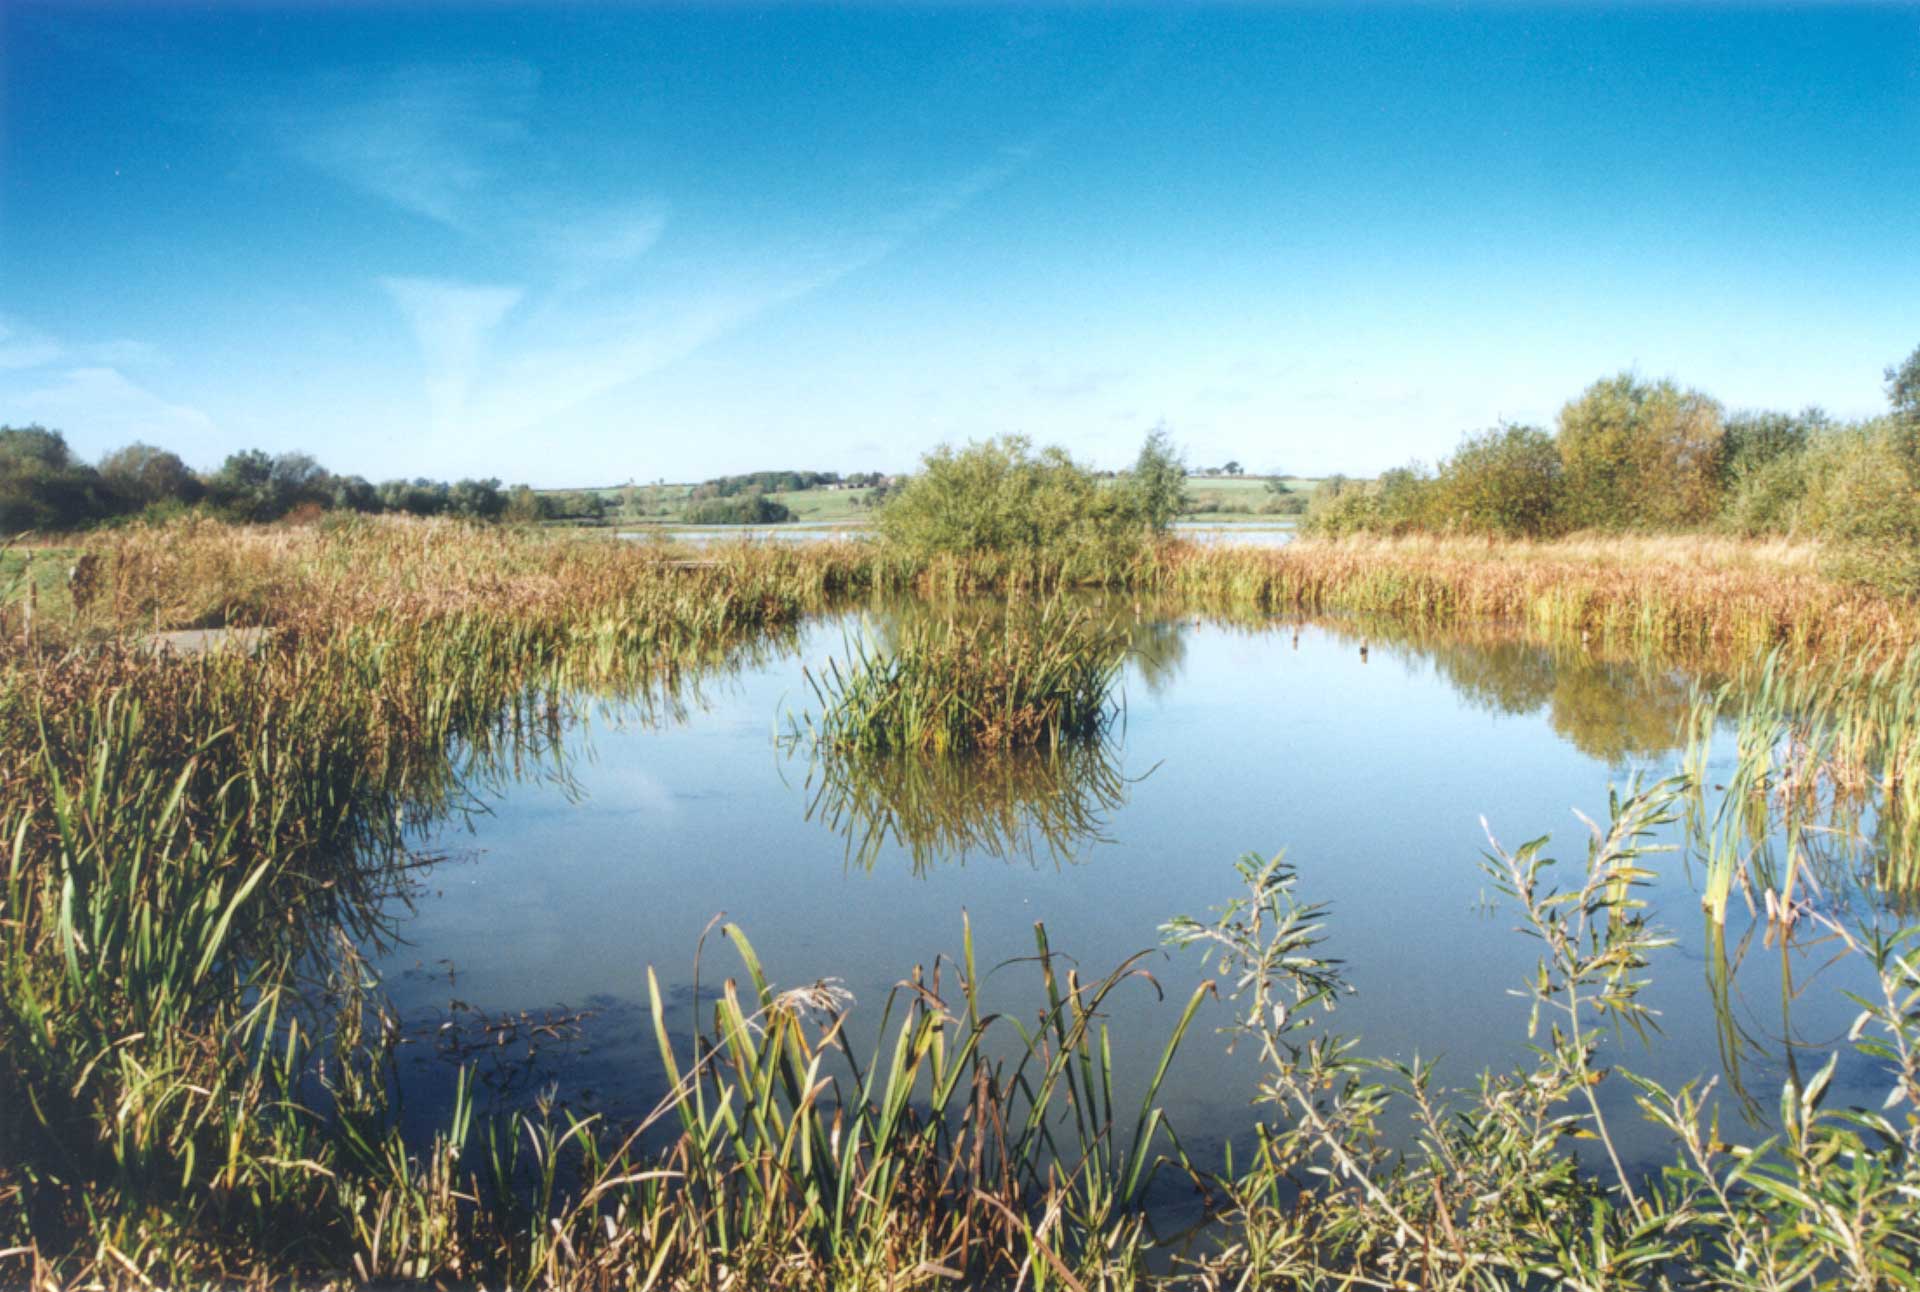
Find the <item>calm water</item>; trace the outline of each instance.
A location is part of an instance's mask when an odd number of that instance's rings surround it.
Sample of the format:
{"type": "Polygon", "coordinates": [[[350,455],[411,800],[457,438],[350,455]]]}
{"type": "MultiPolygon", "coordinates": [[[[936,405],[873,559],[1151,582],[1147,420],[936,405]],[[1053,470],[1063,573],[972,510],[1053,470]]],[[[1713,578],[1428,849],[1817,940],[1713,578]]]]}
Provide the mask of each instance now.
{"type": "MultiPolygon", "coordinates": [[[[662,528],[620,531],[618,537],[632,541],[652,541],[658,539],[699,547],[741,539],[795,543],[865,539],[872,532],[864,525],[820,523],[692,528],[662,528]]],[[[1292,541],[1296,529],[1288,523],[1232,523],[1181,521],[1171,527],[1178,536],[1197,542],[1264,547],[1282,546],[1292,541]]]]}
{"type": "Polygon", "coordinates": [[[644,542],[665,541],[698,547],[741,540],[798,543],[856,540],[868,537],[871,531],[864,525],[791,523],[778,525],[742,525],[693,528],[667,527],[619,531],[617,536],[624,540],[644,542]]]}
{"type": "Polygon", "coordinates": [[[1293,523],[1271,522],[1228,522],[1183,521],[1174,523],[1172,530],[1179,537],[1198,543],[1260,547],[1278,547],[1290,543],[1295,536],[1297,527],[1293,523]]]}
{"type": "MultiPolygon", "coordinates": [[[[1676,768],[1688,678],[1564,657],[1498,639],[1394,643],[1327,626],[1240,628],[1187,620],[1141,624],[1112,746],[1070,774],[1040,766],[910,776],[864,792],[897,810],[890,829],[860,811],[863,790],[824,783],[806,755],[775,740],[787,713],[809,700],[800,669],[840,653],[857,615],[813,621],[790,648],[710,685],[680,721],[601,711],[567,738],[567,774],[510,783],[480,816],[420,840],[443,854],[381,967],[401,1014],[424,1035],[450,1017],[471,1040],[482,1017],[587,1015],[568,1042],[489,1047],[483,1069],[501,1104],[550,1087],[572,1104],[632,1115],[651,1105],[662,1085],[645,1008],[648,964],[670,985],[680,1035],[692,1027],[693,955],[702,931],[719,912],[745,927],[777,985],[843,978],[870,1029],[888,992],[913,966],[959,950],[962,911],[970,914],[982,966],[1030,954],[1035,920],[1090,973],[1146,949],[1167,1001],[1137,982],[1111,1008],[1117,1058],[1140,1081],[1203,967],[1193,955],[1158,952],[1158,926],[1175,913],[1201,914],[1235,896],[1234,858],[1285,850],[1301,873],[1300,896],[1330,905],[1328,952],[1344,959],[1357,992],[1332,1021],[1379,1056],[1439,1056],[1452,1083],[1523,1059],[1527,1004],[1512,996],[1537,954],[1478,867],[1487,825],[1510,846],[1550,832],[1571,882],[1585,853],[1579,810],[1604,821],[1609,783],[1676,768]],[[946,819],[925,804],[970,803],[946,819]]],[[[1722,946],[1699,908],[1698,879],[1681,853],[1653,857],[1652,916],[1678,939],[1656,962],[1651,996],[1665,1035],[1617,1041],[1608,1060],[1668,1081],[1709,1075],[1771,1107],[1790,1063],[1818,1065],[1842,1041],[1853,1011],[1840,994],[1866,982],[1860,966],[1808,932],[1786,950],[1765,946],[1737,897],[1722,946]]],[[[1164,1097],[1187,1146],[1206,1158],[1249,1125],[1253,1072],[1203,1026],[1191,1034],[1164,1097]]],[[[430,1116],[447,1086],[447,1070],[424,1041],[407,1052],[410,1108],[430,1116]]],[[[1031,1015],[1040,997],[1031,965],[1011,964],[991,980],[993,1004],[1031,1015]]],[[[1835,1082],[1838,1098],[1879,1101],[1871,1066],[1847,1057],[1835,1082]]],[[[723,941],[709,938],[703,991],[738,969],[723,941]]],[[[1627,1133],[1627,1153],[1652,1154],[1657,1138],[1627,1133]]]]}

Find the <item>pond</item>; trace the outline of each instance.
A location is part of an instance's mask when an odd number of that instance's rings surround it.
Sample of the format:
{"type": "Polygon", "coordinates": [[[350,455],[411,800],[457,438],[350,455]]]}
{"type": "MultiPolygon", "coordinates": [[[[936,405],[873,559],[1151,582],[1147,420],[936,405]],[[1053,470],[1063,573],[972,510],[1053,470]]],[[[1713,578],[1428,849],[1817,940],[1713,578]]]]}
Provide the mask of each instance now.
{"type": "MultiPolygon", "coordinates": [[[[1141,952],[1165,999],[1144,979],[1128,983],[1108,1004],[1116,1066],[1140,1091],[1180,1008],[1210,966],[1159,948],[1159,926],[1177,913],[1201,916],[1237,895],[1234,859],[1286,850],[1304,900],[1327,904],[1327,945],[1357,989],[1328,1022],[1377,1057],[1436,1057],[1450,1085],[1525,1061],[1528,1004],[1515,996],[1539,954],[1480,868],[1489,829],[1508,847],[1550,832],[1567,883],[1580,871],[1590,818],[1606,820],[1609,787],[1678,769],[1693,680],[1674,670],[1546,650],[1497,633],[1397,639],[1338,623],[1235,624],[1148,615],[1135,622],[1121,717],[1106,745],[1077,759],[884,770],[848,782],[782,734],[812,698],[802,670],[845,655],[861,614],[822,616],[725,677],[708,680],[676,716],[601,707],[565,736],[562,773],[510,781],[475,815],[424,834],[419,848],[441,855],[379,964],[396,1007],[421,1043],[404,1052],[410,1114],[432,1120],[446,1092],[445,1037],[463,1037],[498,1105],[524,1104],[540,1093],[623,1119],[644,1113],[665,1089],[646,1003],[649,965],[667,990],[676,1035],[692,1030],[696,945],[716,914],[742,925],[778,986],[839,978],[855,998],[855,1038],[911,968],[960,951],[964,911],[982,967],[1009,962],[988,981],[992,1004],[1029,1017],[1035,1012],[1034,922],[1090,976],[1141,952]]],[[[1684,849],[1651,857],[1650,917],[1675,938],[1651,966],[1660,1035],[1612,1039],[1605,1060],[1666,1081],[1718,1077],[1733,1125],[1763,1126],[1785,1076],[1843,1053],[1835,1098],[1879,1102],[1875,1073],[1844,1044],[1854,1009],[1841,994],[1871,982],[1864,966],[1806,924],[1781,946],[1736,897],[1722,931],[1701,912],[1699,871],[1684,849]]],[[[1212,1032],[1228,1015],[1209,1005],[1177,1058],[1161,1100],[1189,1152],[1207,1164],[1251,1127],[1255,1069],[1212,1032]]],[[[1648,1166],[1667,1157],[1662,1137],[1637,1127],[1624,1081],[1602,1091],[1625,1114],[1623,1152],[1648,1166]]],[[[724,940],[708,936],[700,993],[741,972],[724,940]]],[[[1827,874],[1824,900],[1869,916],[1877,899],[1827,874]]],[[[1723,780],[1729,747],[1706,770],[1723,780]]]]}

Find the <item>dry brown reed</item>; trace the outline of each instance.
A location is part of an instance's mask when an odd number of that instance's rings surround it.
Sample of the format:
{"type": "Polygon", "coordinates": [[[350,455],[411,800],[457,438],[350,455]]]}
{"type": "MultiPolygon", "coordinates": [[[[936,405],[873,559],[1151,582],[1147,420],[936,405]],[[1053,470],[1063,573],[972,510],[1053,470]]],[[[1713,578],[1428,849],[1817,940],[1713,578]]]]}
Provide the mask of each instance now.
{"type": "Polygon", "coordinates": [[[1536,542],[1419,537],[1304,540],[1276,550],[1168,545],[1157,554],[1149,574],[1154,586],[1194,603],[1285,612],[1382,614],[1420,622],[1498,621],[1517,625],[1545,637],[1590,641],[1607,647],[1736,659],[1782,646],[1793,657],[1902,653],[1920,641],[1920,606],[1826,578],[1818,572],[1815,545],[1699,537],[1575,536],[1565,540],[1536,542]]]}

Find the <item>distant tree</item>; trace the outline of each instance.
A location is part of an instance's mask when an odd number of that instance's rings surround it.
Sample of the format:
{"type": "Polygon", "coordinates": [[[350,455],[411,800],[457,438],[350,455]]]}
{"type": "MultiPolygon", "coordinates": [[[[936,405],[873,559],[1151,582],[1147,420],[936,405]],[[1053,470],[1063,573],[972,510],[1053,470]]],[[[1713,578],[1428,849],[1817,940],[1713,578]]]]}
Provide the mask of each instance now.
{"type": "Polygon", "coordinates": [[[1916,348],[1901,364],[1889,366],[1885,371],[1886,388],[1895,426],[1896,441],[1909,474],[1916,485],[1920,485],[1920,346],[1916,348]]]}
{"type": "Polygon", "coordinates": [[[264,451],[254,449],[231,453],[207,482],[208,494],[214,503],[231,518],[242,521],[267,521],[277,516],[273,477],[274,459],[264,451]]]}
{"type": "Polygon", "coordinates": [[[330,480],[331,503],[334,508],[361,513],[378,513],[382,508],[378,489],[362,476],[335,476],[330,480]]]}
{"type": "Polygon", "coordinates": [[[1723,454],[1723,469],[1730,483],[1764,467],[1778,459],[1803,452],[1813,437],[1829,427],[1832,422],[1822,410],[1811,407],[1798,414],[1773,411],[1744,411],[1729,416],[1725,422],[1725,446],[1723,454]]]}
{"type": "Polygon", "coordinates": [[[604,517],[605,509],[605,500],[597,490],[573,490],[541,495],[544,514],[552,519],[575,520],[598,520],[604,517]]]}
{"type": "Polygon", "coordinates": [[[767,497],[756,488],[725,497],[707,499],[690,507],[686,513],[687,523],[704,525],[733,524],[767,524],[782,523],[792,519],[792,511],[783,504],[767,497]]]}
{"type": "Polygon", "coordinates": [[[74,459],[61,433],[35,424],[23,427],[0,426],[0,529],[8,533],[31,529],[67,529],[89,524],[114,511],[112,496],[96,470],[74,459]]]}
{"type": "Polygon", "coordinates": [[[199,479],[176,454],[144,443],[136,442],[106,455],[100,462],[99,473],[104,482],[132,510],[166,501],[194,502],[204,491],[199,479]]]}
{"type": "Polygon", "coordinates": [[[309,455],[298,451],[272,455],[257,449],[231,454],[207,483],[207,491],[213,503],[233,519],[261,523],[279,519],[297,505],[321,507],[333,504],[332,477],[309,455]]]}
{"type": "Polygon", "coordinates": [[[503,515],[508,522],[518,524],[530,524],[548,518],[552,510],[547,504],[546,498],[524,484],[516,484],[508,491],[505,509],[503,515]]]}
{"type": "Polygon", "coordinates": [[[1148,529],[1157,534],[1164,534],[1187,504],[1185,488],[1186,472],[1184,456],[1174,445],[1164,426],[1156,426],[1146,437],[1124,486],[1148,529]]]}
{"type": "Polygon", "coordinates": [[[731,497],[754,489],[764,493],[804,491],[839,482],[840,476],[834,472],[799,471],[784,470],[780,471],[764,471],[720,477],[705,482],[693,491],[692,497],[696,502],[713,497],[731,497]]]}
{"type": "Polygon", "coordinates": [[[1238,476],[1243,474],[1243,469],[1240,463],[1236,460],[1230,460],[1223,466],[1222,471],[1229,476],[1238,476]]]}
{"type": "Polygon", "coordinates": [[[423,517],[435,516],[444,513],[448,507],[449,487],[444,483],[422,478],[410,480],[398,479],[382,482],[378,490],[381,503],[385,510],[423,517]]]}
{"type": "Polygon", "coordinates": [[[470,519],[496,520],[504,513],[508,499],[501,489],[501,482],[496,478],[483,480],[463,479],[452,486],[447,495],[447,510],[450,514],[470,519]]]}
{"type": "Polygon", "coordinates": [[[329,494],[330,476],[313,457],[303,452],[288,452],[277,455],[273,460],[270,474],[275,491],[287,505],[302,501],[316,501],[329,494]]]}

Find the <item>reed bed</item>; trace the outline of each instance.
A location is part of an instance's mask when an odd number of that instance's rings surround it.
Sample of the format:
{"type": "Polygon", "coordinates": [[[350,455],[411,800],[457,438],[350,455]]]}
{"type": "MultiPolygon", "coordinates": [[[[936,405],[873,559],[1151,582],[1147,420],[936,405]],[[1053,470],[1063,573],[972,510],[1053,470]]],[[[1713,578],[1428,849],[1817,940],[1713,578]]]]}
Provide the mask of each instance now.
{"type": "MultiPolygon", "coordinates": [[[[405,825],[460,805],[476,764],[550,745],[576,693],[670,697],[685,676],[723,665],[741,640],[789,626],[804,603],[788,577],[753,566],[690,571],[544,544],[503,575],[474,564],[451,527],[384,526],[332,537],[183,532],[161,536],[189,561],[216,563],[226,581],[279,588],[273,634],[257,649],[218,648],[194,656],[147,648],[123,633],[97,638],[98,617],[20,644],[0,669],[0,825],[8,851],[0,897],[0,1096],[7,1152],[0,1155],[0,1247],[179,1282],[258,1265],[270,1252],[301,1268],[353,1247],[357,1211],[341,1190],[413,1190],[416,1160],[398,1146],[382,1068],[383,1018],[364,993],[355,948],[385,935],[387,914],[408,889],[405,825]]],[[[130,545],[106,566],[105,599],[81,614],[153,621],[179,595],[164,578],[134,579],[147,554],[130,545]]]]}
{"type": "Polygon", "coordinates": [[[1252,607],[1276,613],[1383,615],[1444,625],[1482,621],[1514,624],[1542,637],[1725,664],[1783,647],[1794,659],[1895,655],[1920,644],[1920,606],[1828,579],[1818,573],[1810,546],[1692,538],[1578,537],[1555,542],[1479,541],[1440,538],[1308,540],[1269,550],[1170,545],[1159,552],[1143,576],[1149,585],[1197,607],[1252,607]]]}
{"type": "MultiPolygon", "coordinates": [[[[1407,624],[1505,623],[1549,639],[1733,665],[1782,647],[1794,661],[1897,657],[1920,644],[1920,604],[1825,578],[1819,544],[1688,536],[1579,535],[1548,541],[1424,537],[1308,539],[1271,549],[1167,541],[1094,566],[988,553],[910,558],[874,542],[726,544],[699,550],[564,534],[387,520],[332,523],[309,529],[242,529],[205,521],[90,536],[81,552],[97,562],[84,605],[41,617],[37,630],[56,639],[229,625],[286,625],[365,618],[398,605],[423,609],[484,605],[531,611],[613,600],[640,583],[669,575],[726,603],[741,595],[769,595],[809,609],[849,597],[909,594],[932,599],[983,594],[1043,600],[1066,587],[1093,587],[1225,613],[1379,615],[1407,624]]],[[[18,606],[6,613],[0,635],[19,637],[18,606]]]]}
{"type": "Polygon", "coordinates": [[[1126,647],[1126,634],[1088,610],[1055,597],[1039,603],[1017,601],[996,616],[910,616],[897,620],[884,644],[867,635],[849,641],[847,663],[832,659],[823,670],[805,675],[820,709],[792,720],[794,734],[804,731],[818,747],[844,754],[881,755],[900,752],[934,756],[1034,748],[1051,749],[1100,737],[1117,712],[1116,686],[1126,647]]]}

